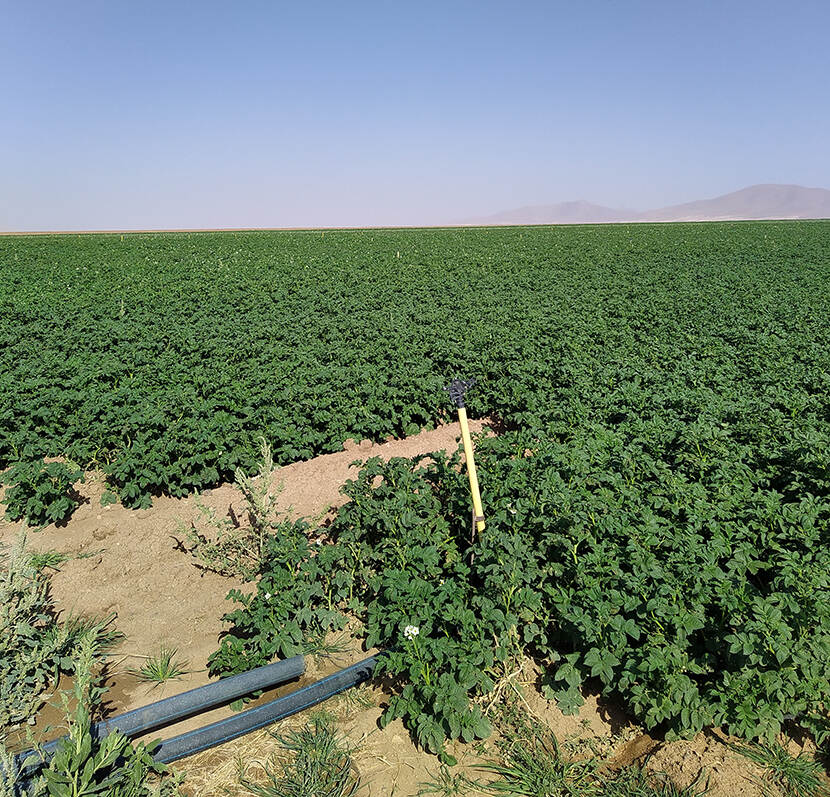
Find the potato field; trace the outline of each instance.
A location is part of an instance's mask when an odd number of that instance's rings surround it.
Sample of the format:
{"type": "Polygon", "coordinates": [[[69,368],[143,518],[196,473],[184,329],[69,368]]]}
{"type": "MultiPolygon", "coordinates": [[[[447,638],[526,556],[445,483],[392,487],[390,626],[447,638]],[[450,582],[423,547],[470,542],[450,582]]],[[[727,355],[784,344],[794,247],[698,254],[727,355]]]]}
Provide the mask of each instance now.
{"type": "Polygon", "coordinates": [[[109,500],[140,509],[162,495],[180,496],[233,481],[236,468],[255,469],[263,437],[280,465],[340,450],[345,440],[400,438],[454,418],[444,386],[455,376],[478,380],[467,401],[472,418],[490,417],[496,432],[475,441],[487,528],[470,541],[470,502],[465,473],[454,450],[424,459],[369,460],[345,489],[349,497],[316,545],[313,521],[287,521],[274,527],[252,591],[240,593],[209,667],[222,676],[305,651],[304,645],[355,620],[369,646],[386,651],[380,665],[394,691],[383,721],[401,718],[421,746],[439,754],[448,740],[474,741],[491,733],[481,702],[514,657],[527,655],[543,667],[543,690],[567,713],[579,709],[585,685],[595,685],[650,731],[674,738],[719,725],[735,736],[771,738],[789,723],[825,739],[830,698],[830,222],[743,222],[521,228],[81,235],[0,237],[0,464],[9,516],[37,525],[70,517],[75,505],[71,485],[83,472],[102,471],[109,500]]]}

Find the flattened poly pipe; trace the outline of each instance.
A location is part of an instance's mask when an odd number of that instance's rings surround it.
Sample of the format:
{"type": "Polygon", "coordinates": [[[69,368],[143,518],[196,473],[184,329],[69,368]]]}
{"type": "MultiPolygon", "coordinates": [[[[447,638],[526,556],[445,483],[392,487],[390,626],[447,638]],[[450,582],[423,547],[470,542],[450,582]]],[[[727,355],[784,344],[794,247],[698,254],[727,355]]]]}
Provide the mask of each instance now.
{"type": "MultiPolygon", "coordinates": [[[[170,724],[234,700],[251,693],[277,685],[301,676],[305,671],[304,656],[296,656],[205,685],[96,723],[91,727],[93,738],[100,739],[117,729],[128,737],[135,737],[154,729],[170,724]]],[[[30,755],[38,755],[34,750],[17,754],[16,758],[22,775],[27,776],[38,768],[38,763],[22,768],[23,763],[30,755]]],[[[44,761],[48,761],[56,751],[60,738],[44,745],[44,761]]]]}
{"type": "Polygon", "coordinates": [[[370,678],[378,658],[372,656],[290,694],[204,727],[161,742],[153,757],[159,763],[169,763],[229,741],[278,721],[319,703],[370,678]]]}

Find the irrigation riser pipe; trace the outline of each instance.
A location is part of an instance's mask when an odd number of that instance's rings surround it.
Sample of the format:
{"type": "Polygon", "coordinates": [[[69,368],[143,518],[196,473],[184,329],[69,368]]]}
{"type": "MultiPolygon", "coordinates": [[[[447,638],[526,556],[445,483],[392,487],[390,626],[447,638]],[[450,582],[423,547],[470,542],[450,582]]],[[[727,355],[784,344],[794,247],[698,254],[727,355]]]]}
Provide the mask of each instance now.
{"type": "Polygon", "coordinates": [[[470,543],[474,543],[477,535],[485,530],[485,518],[481,498],[473,447],[468,422],[465,403],[465,393],[477,384],[475,379],[464,380],[455,378],[446,389],[457,410],[468,475],[471,496],[473,505],[471,534],[470,543]]]}

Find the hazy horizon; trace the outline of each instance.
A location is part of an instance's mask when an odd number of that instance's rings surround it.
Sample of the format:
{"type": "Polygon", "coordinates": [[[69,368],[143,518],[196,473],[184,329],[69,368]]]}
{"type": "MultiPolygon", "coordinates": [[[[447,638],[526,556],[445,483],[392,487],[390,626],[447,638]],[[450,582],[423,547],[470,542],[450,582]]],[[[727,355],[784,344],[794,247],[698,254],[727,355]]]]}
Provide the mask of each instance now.
{"type": "Polygon", "coordinates": [[[412,8],[375,3],[295,5],[258,3],[128,6],[101,3],[9,5],[0,35],[5,111],[0,121],[0,230],[437,225],[517,207],[583,200],[609,207],[655,208],[719,196],[756,183],[779,183],[830,188],[830,158],[825,150],[830,111],[820,100],[830,69],[830,51],[824,44],[830,10],[824,3],[751,3],[741,0],[727,5],[711,2],[685,6],[653,2],[564,4],[428,3],[412,8]]]}

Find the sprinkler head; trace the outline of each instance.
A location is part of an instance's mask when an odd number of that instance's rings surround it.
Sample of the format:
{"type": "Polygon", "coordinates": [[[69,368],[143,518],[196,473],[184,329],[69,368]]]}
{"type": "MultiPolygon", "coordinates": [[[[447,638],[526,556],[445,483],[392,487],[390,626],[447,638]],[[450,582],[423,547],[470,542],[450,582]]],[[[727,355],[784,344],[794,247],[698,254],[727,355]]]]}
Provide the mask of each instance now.
{"type": "Polygon", "coordinates": [[[449,386],[445,388],[457,408],[462,408],[465,406],[464,401],[464,396],[468,390],[475,386],[476,382],[475,378],[464,380],[456,378],[452,380],[449,386]]]}

